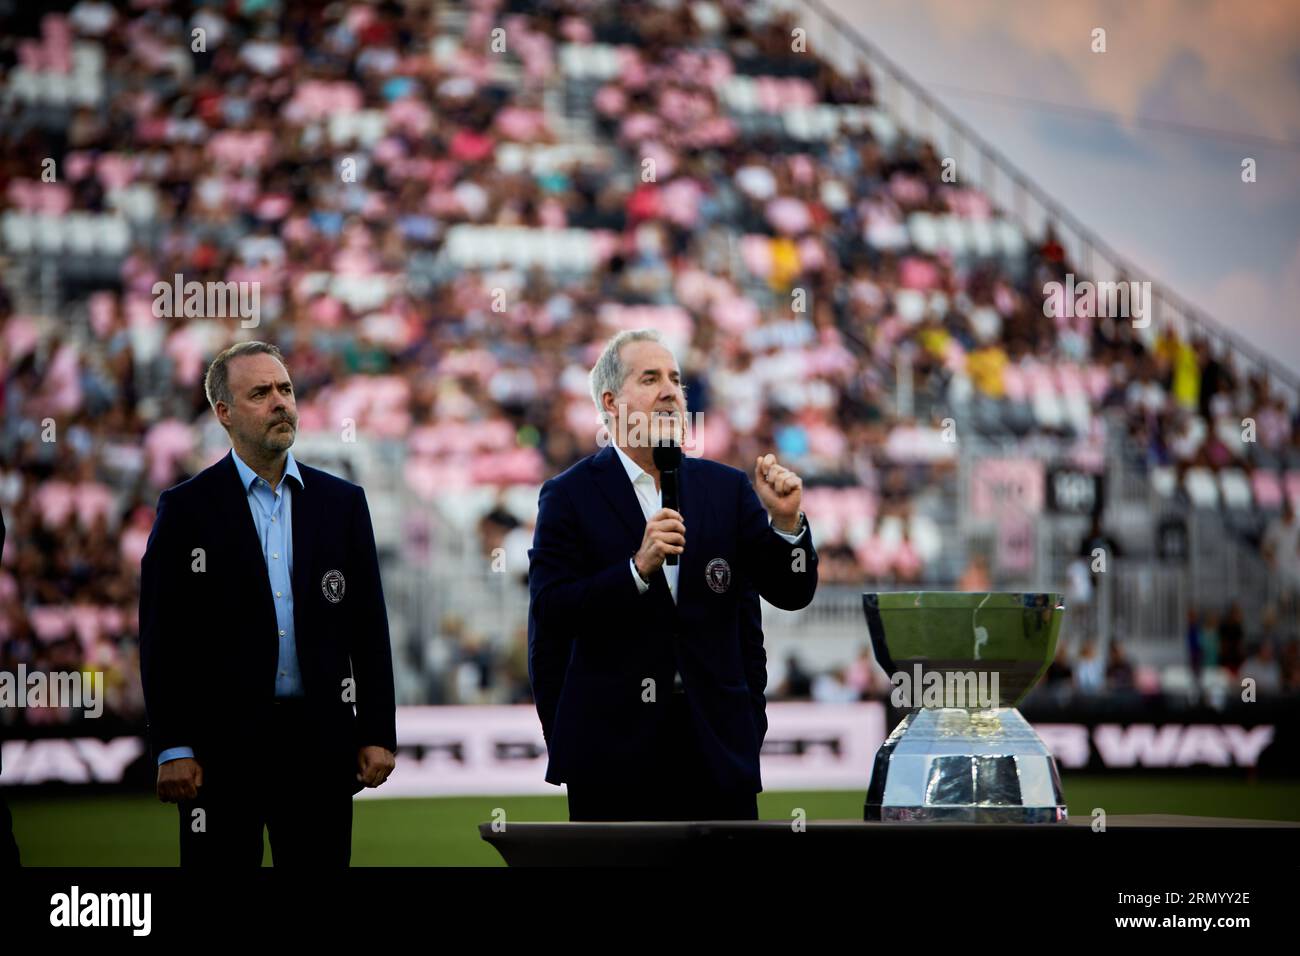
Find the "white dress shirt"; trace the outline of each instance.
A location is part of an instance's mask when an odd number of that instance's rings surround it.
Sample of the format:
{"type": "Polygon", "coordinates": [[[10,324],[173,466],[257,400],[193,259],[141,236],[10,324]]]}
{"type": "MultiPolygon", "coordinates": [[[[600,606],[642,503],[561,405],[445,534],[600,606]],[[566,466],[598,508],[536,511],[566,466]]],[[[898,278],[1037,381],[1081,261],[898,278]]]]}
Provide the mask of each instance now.
{"type": "MultiPolygon", "coordinates": [[[[647,521],[662,507],[662,490],[655,487],[654,479],[638,465],[615,443],[614,448],[632,484],[643,513],[647,521]]],[[[681,566],[680,562],[675,565],[661,564],[673,601],[677,604],[681,566]]],[[[630,570],[640,594],[645,594],[651,586],[642,579],[635,565],[635,557],[629,559],[630,570]]],[[[798,542],[800,535],[792,535],[774,528],[777,534],[792,543],[798,542]]],[[[680,692],[683,688],[680,674],[675,670],[673,678],[674,689],[680,692]]]]}
{"type": "MultiPolygon", "coordinates": [[[[630,458],[618,445],[614,444],[614,448],[631,482],[644,515],[647,521],[662,508],[662,490],[655,487],[654,479],[630,458]]],[[[665,562],[661,567],[670,591],[673,601],[677,602],[679,588],[678,584],[681,565],[669,565],[665,562]]],[[[642,579],[636,568],[634,557],[629,559],[629,566],[639,592],[643,594],[649,590],[650,585],[642,579]]],[[[797,542],[801,535],[793,535],[774,528],[775,532],[792,544],[797,542]]]]}

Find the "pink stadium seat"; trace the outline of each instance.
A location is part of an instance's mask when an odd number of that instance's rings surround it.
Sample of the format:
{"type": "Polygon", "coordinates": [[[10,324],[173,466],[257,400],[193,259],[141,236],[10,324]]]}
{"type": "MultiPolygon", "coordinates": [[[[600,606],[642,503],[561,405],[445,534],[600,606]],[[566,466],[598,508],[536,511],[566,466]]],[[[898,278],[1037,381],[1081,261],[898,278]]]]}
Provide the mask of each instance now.
{"type": "Polygon", "coordinates": [[[1086,366],[1085,376],[1087,391],[1094,402],[1099,402],[1104,398],[1109,386],[1110,374],[1108,369],[1101,365],[1094,364],[1086,366]]]}
{"type": "Polygon", "coordinates": [[[1013,363],[1009,363],[1002,369],[1003,383],[1006,397],[1010,400],[1018,402],[1025,401],[1029,393],[1029,384],[1025,374],[1019,366],[1013,363]]]}
{"type": "Polygon", "coordinates": [[[1086,384],[1082,369],[1076,364],[1069,362],[1060,362],[1054,364],[1053,368],[1056,376],[1057,387],[1060,394],[1065,396],[1086,393],[1086,384]]]}
{"type": "Polygon", "coordinates": [[[1277,473],[1271,470],[1260,468],[1255,470],[1251,478],[1251,485],[1257,505],[1262,509],[1273,510],[1278,510],[1282,507],[1283,493],[1282,483],[1277,473]]]}
{"type": "Polygon", "coordinates": [[[72,618],[70,608],[46,605],[32,607],[28,613],[32,628],[38,640],[44,643],[49,643],[63,639],[72,635],[72,618]]]}
{"type": "Polygon", "coordinates": [[[1285,487],[1286,493],[1293,507],[1300,511],[1300,470],[1292,469],[1287,472],[1285,478],[1285,487]]]}
{"type": "Polygon", "coordinates": [[[762,279],[767,279],[772,269],[772,258],[769,237],[753,234],[743,236],[740,244],[741,256],[746,268],[755,276],[762,279]]]}

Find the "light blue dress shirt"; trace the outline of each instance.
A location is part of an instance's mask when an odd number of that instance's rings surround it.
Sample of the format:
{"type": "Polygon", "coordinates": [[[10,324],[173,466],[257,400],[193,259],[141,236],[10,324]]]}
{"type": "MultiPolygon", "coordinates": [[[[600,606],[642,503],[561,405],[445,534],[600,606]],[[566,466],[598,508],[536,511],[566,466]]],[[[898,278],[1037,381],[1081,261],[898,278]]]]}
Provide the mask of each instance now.
{"type": "MultiPolygon", "coordinates": [[[[303,484],[302,476],[291,452],[287,453],[283,476],[275,489],[253,471],[232,449],[232,456],[244,489],[260,543],[274,600],[278,635],[278,656],[275,692],[277,698],[302,697],[304,692],[296,648],[292,582],[293,562],[292,507],[293,485],[288,479],[293,478],[300,489],[303,484]]],[[[161,752],[158,763],[195,756],[191,747],[173,747],[161,752]]]]}

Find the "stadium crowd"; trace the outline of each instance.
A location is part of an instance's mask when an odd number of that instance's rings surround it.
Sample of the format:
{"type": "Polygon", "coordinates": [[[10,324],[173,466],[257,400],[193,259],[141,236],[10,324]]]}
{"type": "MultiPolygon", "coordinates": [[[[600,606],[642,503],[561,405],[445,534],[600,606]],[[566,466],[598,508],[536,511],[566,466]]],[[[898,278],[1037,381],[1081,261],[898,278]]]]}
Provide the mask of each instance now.
{"type": "MultiPolygon", "coordinates": [[[[871,81],[790,49],[791,21],[740,2],[628,5],[592,3],[130,3],[77,0],[66,13],[24,13],[4,30],[0,186],[5,280],[0,289],[0,500],[10,529],[0,567],[0,667],[103,670],[112,713],[141,713],[136,640],[139,567],[159,493],[224,453],[200,384],[209,358],[240,336],[274,340],[290,359],[303,431],[336,432],[349,420],[365,438],[404,443],[406,485],[425,499],[476,486],[535,485],[593,450],[598,434],[586,376],[601,341],[615,330],[653,324],[676,346],[703,454],[741,467],[768,449],[805,477],[825,582],[976,587],[991,574],[978,555],[945,566],[927,505],[952,487],[954,451],[939,439],[940,409],[964,409],[982,429],[1058,436],[1096,454],[1104,411],[1120,411],[1148,466],[1246,468],[1274,522],[1260,547],[1295,582],[1300,558],[1287,471],[1300,468],[1300,428],[1280,393],[1201,339],[1164,330],[1149,349],[1126,319],[1043,316],[1041,288],[1074,268],[1052,232],[981,255],[917,247],[918,215],[990,229],[1002,220],[979,190],[946,181],[941,156],[874,113],[871,81]],[[260,293],[256,328],[229,314],[160,314],[155,283],[255,283],[260,293]],[[907,355],[914,389],[931,415],[896,414],[891,398],[900,355],[907,355]],[[76,244],[110,220],[127,222],[129,239],[116,253],[76,244]],[[792,110],[832,107],[841,126],[825,137],[796,126],[792,110]],[[38,271],[53,268],[63,301],[57,315],[41,313],[38,271]],[[94,101],[52,100],[68,75],[99,91],[94,101]],[[1255,419],[1255,438],[1243,441],[1242,418],[1255,419]]],[[[518,636],[495,642],[449,618],[418,661],[433,702],[526,700],[518,636]]],[[[1243,667],[1250,653],[1290,691],[1300,687],[1294,635],[1262,633],[1247,641],[1207,609],[1193,627],[1197,666],[1243,667]]],[[[878,691],[860,659],[840,674],[807,676],[796,661],[773,669],[777,696],[827,698],[878,691]]],[[[1084,648],[1069,666],[1082,689],[1120,681],[1123,659],[1100,668],[1084,648]]]]}

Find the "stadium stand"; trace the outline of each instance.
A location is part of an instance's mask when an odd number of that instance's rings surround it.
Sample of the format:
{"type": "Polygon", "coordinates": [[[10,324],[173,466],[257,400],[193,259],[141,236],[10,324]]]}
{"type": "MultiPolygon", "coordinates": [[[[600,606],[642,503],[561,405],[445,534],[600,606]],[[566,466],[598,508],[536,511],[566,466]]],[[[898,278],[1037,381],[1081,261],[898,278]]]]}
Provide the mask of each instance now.
{"type": "MultiPolygon", "coordinates": [[[[366,484],[382,552],[403,702],[509,702],[529,699],[523,639],[527,559],[539,483],[593,450],[599,437],[586,376],[601,342],[616,330],[651,325],[664,332],[681,360],[701,453],[743,468],[769,449],[806,478],[805,504],[823,557],[821,592],[804,613],[765,608],[775,693],[829,700],[883,692],[863,643],[860,591],[879,587],[1058,588],[1068,595],[1065,682],[1082,694],[1110,684],[1175,695],[1213,692],[1248,659],[1292,693],[1300,690],[1297,618],[1300,458],[1296,379],[1159,289],[1149,326],[1108,314],[1044,315],[1044,285],[1071,276],[1116,282],[1137,276],[820,4],[507,2],[121,4],[81,0],[44,14],[19,6],[0,49],[0,502],[11,530],[0,566],[0,666],[104,670],[113,713],[141,714],[136,637],[139,566],[159,493],[226,452],[200,384],[209,358],[238,338],[268,338],[285,350],[300,399],[299,458],[366,484]],[[257,283],[260,313],[252,328],[236,313],[158,316],[154,284],[257,283]],[[1089,567],[1099,534],[1108,542],[1106,573],[1089,567]],[[795,28],[810,30],[806,51],[791,50],[795,28]]],[[[65,720],[68,715],[27,711],[22,720],[65,720]]]]}

